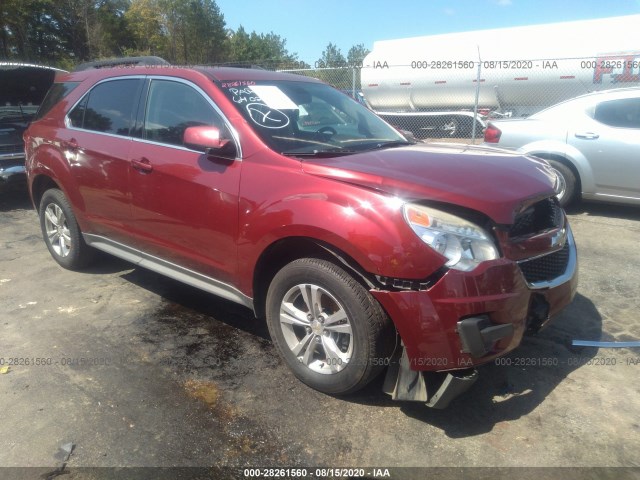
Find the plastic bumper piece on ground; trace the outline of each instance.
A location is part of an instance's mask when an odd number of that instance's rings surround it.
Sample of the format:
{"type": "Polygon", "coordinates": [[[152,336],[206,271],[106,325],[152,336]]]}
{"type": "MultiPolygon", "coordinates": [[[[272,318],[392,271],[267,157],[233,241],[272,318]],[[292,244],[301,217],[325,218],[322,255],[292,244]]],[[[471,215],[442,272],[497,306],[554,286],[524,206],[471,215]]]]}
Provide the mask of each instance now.
{"type": "Polygon", "coordinates": [[[400,358],[389,366],[383,387],[383,391],[391,396],[393,400],[425,402],[428,407],[439,409],[445,409],[452,400],[470,388],[477,379],[479,373],[474,369],[468,369],[449,372],[423,372],[411,370],[409,361],[406,351],[403,346],[400,358]]]}

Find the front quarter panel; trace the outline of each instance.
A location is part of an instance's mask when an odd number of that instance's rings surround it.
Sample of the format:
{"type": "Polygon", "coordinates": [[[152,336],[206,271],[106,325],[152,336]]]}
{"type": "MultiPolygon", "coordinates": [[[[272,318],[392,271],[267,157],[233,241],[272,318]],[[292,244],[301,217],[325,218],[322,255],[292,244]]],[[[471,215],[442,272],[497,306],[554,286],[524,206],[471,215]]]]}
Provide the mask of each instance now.
{"type": "Polygon", "coordinates": [[[401,210],[402,200],[388,196],[360,187],[303,173],[297,160],[289,159],[289,165],[272,166],[267,162],[246,160],[243,176],[242,192],[250,192],[250,200],[246,194],[242,195],[240,208],[239,263],[243,285],[242,290],[249,294],[250,285],[246,283],[253,278],[253,269],[259,257],[269,246],[282,239],[292,237],[309,238],[328,245],[349,256],[370,274],[407,279],[425,279],[445,263],[446,259],[430,249],[417,237],[404,221],[401,210]]]}

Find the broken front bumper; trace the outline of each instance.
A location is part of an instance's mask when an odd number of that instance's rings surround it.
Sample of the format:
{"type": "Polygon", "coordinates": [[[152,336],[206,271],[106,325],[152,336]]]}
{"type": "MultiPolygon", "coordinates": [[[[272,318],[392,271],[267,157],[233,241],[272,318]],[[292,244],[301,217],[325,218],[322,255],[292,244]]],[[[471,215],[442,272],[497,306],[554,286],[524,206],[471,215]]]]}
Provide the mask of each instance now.
{"type": "Polygon", "coordinates": [[[473,272],[448,271],[437,283],[427,290],[388,291],[372,290],[372,294],[378,299],[394,322],[403,342],[402,359],[396,369],[389,368],[390,375],[397,379],[388,378],[386,391],[395,395],[399,399],[415,399],[446,406],[447,401],[468,388],[475,378],[473,368],[503,355],[516,348],[527,330],[537,330],[545,325],[549,319],[572,301],[577,287],[577,260],[576,247],[570,230],[567,225],[567,241],[563,248],[549,254],[518,262],[504,258],[481,264],[473,272]],[[429,375],[412,376],[412,372],[437,372],[440,376],[436,387],[429,390],[429,375]],[[413,385],[410,393],[403,392],[403,367],[409,384],[417,382],[418,386],[413,385]],[[425,381],[425,394],[421,393],[419,383],[425,381]]]}

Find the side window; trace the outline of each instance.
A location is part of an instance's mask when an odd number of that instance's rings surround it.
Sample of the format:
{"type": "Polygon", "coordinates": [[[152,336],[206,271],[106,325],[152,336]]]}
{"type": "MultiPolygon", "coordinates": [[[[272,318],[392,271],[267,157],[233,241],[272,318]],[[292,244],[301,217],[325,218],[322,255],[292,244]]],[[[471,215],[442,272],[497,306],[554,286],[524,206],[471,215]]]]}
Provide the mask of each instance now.
{"type": "Polygon", "coordinates": [[[149,140],[174,145],[183,146],[183,135],[186,128],[192,126],[211,125],[223,128],[224,124],[221,118],[213,108],[201,94],[191,87],[185,84],[169,80],[153,80],[150,86],[147,103],[143,137],[149,140]]]}
{"type": "Polygon", "coordinates": [[[624,99],[608,101],[603,102],[597,105],[594,114],[594,119],[609,126],[627,128],[640,128],[640,98],[632,98],[630,99],[624,99]]]}
{"type": "Polygon", "coordinates": [[[124,79],[104,82],[94,87],[89,93],[68,115],[72,126],[89,130],[120,135],[128,136],[132,125],[132,116],[138,100],[142,79],[124,79]]]}

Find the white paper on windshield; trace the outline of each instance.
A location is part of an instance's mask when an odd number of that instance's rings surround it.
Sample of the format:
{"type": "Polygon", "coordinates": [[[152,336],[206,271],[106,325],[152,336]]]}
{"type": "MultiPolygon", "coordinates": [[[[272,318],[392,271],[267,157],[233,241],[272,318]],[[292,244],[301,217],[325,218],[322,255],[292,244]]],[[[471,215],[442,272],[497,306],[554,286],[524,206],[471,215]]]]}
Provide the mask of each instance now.
{"type": "Polygon", "coordinates": [[[276,86],[260,85],[254,85],[249,88],[253,91],[260,97],[261,101],[269,107],[276,109],[297,109],[298,107],[289,97],[276,86]]]}

